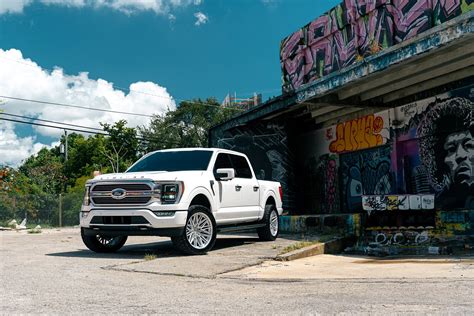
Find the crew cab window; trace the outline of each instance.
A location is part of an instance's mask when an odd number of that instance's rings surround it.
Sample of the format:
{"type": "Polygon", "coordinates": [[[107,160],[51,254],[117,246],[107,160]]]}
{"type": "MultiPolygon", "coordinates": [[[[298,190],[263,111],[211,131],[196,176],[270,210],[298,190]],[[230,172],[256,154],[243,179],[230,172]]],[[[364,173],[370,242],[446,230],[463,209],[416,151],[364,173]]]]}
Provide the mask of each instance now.
{"type": "Polygon", "coordinates": [[[252,178],[252,173],[249,165],[247,161],[243,156],[231,155],[230,154],[231,161],[236,174],[235,175],[236,178],[252,178]]]}
{"type": "Polygon", "coordinates": [[[217,156],[213,171],[215,175],[217,173],[217,169],[226,168],[233,168],[229,155],[221,153],[217,156]]]}

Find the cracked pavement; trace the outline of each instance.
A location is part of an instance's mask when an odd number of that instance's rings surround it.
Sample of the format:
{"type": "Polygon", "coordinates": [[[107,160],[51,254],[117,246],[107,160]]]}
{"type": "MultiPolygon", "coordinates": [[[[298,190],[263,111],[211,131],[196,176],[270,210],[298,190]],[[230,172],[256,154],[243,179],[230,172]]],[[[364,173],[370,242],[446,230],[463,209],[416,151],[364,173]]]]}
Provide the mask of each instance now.
{"type": "Polygon", "coordinates": [[[282,237],[271,243],[259,242],[255,235],[235,236],[219,236],[214,250],[205,256],[184,256],[175,251],[167,238],[153,237],[131,237],[123,249],[115,254],[94,254],[83,246],[78,228],[45,230],[40,234],[6,231],[0,233],[0,309],[3,314],[144,314],[196,313],[241,314],[293,314],[378,313],[473,314],[474,281],[472,260],[443,260],[435,265],[435,259],[386,261],[342,256],[320,256],[282,263],[269,260],[294,241],[282,237]],[[154,254],[156,259],[147,261],[143,259],[146,254],[154,254]]]}

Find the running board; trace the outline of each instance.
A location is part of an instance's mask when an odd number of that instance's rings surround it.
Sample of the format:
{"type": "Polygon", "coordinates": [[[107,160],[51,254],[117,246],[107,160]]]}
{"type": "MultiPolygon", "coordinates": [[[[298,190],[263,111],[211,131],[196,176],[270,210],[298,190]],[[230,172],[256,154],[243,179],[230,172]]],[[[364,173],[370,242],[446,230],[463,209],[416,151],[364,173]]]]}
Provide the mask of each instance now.
{"type": "Polygon", "coordinates": [[[243,231],[256,229],[267,226],[265,225],[267,224],[253,224],[249,225],[239,225],[225,226],[217,227],[217,232],[221,233],[226,232],[230,232],[243,231]]]}

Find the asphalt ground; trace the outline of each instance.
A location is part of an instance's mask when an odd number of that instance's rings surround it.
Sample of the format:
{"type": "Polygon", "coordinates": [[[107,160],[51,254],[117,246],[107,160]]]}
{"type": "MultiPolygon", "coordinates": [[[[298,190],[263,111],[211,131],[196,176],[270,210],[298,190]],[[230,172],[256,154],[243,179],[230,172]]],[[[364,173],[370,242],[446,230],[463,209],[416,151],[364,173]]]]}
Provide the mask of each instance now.
{"type": "Polygon", "coordinates": [[[287,262],[276,262],[272,260],[284,247],[295,242],[290,235],[275,242],[259,242],[255,235],[219,236],[215,249],[205,256],[184,256],[174,250],[168,239],[155,237],[131,237],[123,249],[115,254],[98,254],[91,252],[83,245],[77,227],[58,230],[45,230],[40,234],[7,231],[0,232],[0,313],[5,315],[18,314],[218,314],[419,314],[474,314],[474,286],[473,261],[469,258],[382,259],[324,255],[287,262]]]}

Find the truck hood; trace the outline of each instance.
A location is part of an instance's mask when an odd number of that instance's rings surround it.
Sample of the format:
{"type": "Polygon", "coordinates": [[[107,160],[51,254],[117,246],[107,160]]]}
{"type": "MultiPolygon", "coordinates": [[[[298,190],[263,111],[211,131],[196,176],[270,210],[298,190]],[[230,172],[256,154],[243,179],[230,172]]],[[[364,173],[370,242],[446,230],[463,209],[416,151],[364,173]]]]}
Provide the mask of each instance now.
{"type": "Polygon", "coordinates": [[[176,171],[172,172],[162,171],[155,171],[151,172],[141,172],[119,173],[113,173],[96,176],[93,180],[89,180],[88,182],[114,181],[127,180],[133,180],[150,179],[154,181],[181,181],[187,178],[192,177],[199,177],[203,175],[205,171],[176,171]]]}

